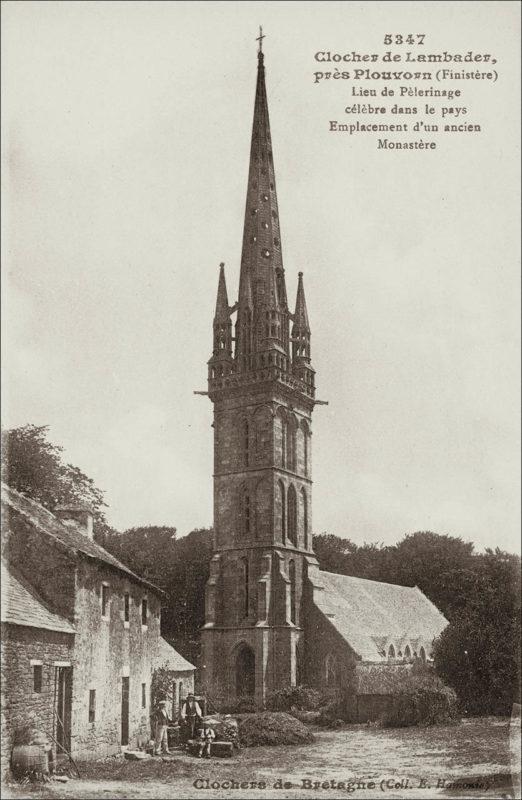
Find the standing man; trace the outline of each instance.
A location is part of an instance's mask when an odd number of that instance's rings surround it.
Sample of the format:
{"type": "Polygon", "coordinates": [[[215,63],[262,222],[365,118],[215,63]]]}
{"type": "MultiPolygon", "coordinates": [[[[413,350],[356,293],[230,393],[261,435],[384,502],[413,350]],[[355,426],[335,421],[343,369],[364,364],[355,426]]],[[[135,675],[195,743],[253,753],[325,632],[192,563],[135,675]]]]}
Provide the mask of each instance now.
{"type": "Polygon", "coordinates": [[[171,721],[168,716],[167,709],[167,700],[163,698],[159,703],[154,716],[155,726],[155,744],[154,751],[155,755],[160,755],[161,752],[170,754],[170,751],[168,747],[168,726],[171,721]]]}
{"type": "Polygon", "coordinates": [[[202,717],[201,709],[193,694],[189,694],[182,706],[181,713],[181,718],[184,724],[185,740],[194,739],[195,737],[196,730],[202,717]]]}

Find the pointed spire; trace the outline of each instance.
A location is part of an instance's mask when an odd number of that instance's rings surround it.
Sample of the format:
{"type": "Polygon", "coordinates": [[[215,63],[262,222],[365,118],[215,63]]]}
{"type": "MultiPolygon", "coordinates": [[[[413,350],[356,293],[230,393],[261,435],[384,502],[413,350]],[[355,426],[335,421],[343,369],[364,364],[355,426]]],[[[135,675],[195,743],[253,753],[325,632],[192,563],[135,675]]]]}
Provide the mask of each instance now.
{"type": "Polygon", "coordinates": [[[224,268],[225,266],[222,261],[220,264],[220,270],[218,283],[218,287],[214,320],[215,322],[220,321],[229,321],[229,307],[224,268]]]}
{"type": "Polygon", "coordinates": [[[292,328],[292,357],[295,364],[305,363],[310,363],[310,328],[308,318],[303,282],[303,272],[298,272],[298,284],[293,327],[292,328]]]}
{"type": "Polygon", "coordinates": [[[275,179],[265,81],[264,56],[262,49],[263,33],[260,29],[257,79],[252,132],[241,263],[239,301],[239,319],[247,306],[250,292],[253,313],[252,328],[252,353],[259,353],[273,348],[288,354],[288,310],[281,247],[275,179]]]}
{"type": "Polygon", "coordinates": [[[294,320],[292,331],[293,336],[297,331],[310,334],[310,330],[303,283],[303,272],[298,272],[298,284],[294,320]]]}
{"type": "Polygon", "coordinates": [[[224,268],[225,264],[221,262],[218,284],[215,312],[213,323],[213,359],[231,359],[232,355],[232,325],[230,317],[231,312],[228,301],[224,268]]]}

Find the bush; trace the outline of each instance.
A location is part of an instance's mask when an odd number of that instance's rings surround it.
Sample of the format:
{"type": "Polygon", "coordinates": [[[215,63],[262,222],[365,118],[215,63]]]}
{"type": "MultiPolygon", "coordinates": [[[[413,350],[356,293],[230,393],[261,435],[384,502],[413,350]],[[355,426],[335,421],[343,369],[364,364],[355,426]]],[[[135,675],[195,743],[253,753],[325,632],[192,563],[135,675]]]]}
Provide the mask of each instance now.
{"type": "Polygon", "coordinates": [[[245,747],[264,745],[294,745],[310,743],[314,741],[314,737],[307,727],[297,719],[289,714],[280,712],[262,712],[251,714],[238,715],[239,735],[241,745],[245,747]]]}
{"type": "Polygon", "coordinates": [[[340,698],[336,698],[322,706],[319,716],[317,720],[317,724],[323,727],[332,728],[340,727],[343,722],[340,718],[344,712],[340,698]]]}
{"type": "Polygon", "coordinates": [[[305,686],[296,686],[292,687],[288,686],[270,693],[267,697],[266,702],[266,709],[274,711],[289,711],[293,709],[301,711],[316,711],[324,702],[324,695],[315,689],[305,686]]]}
{"type": "Polygon", "coordinates": [[[229,714],[236,715],[241,713],[245,714],[254,712],[257,710],[254,697],[250,695],[246,695],[235,698],[232,698],[223,696],[219,697],[213,696],[213,705],[220,714],[229,714]]]}
{"type": "Polygon", "coordinates": [[[427,725],[442,724],[454,721],[457,717],[457,700],[455,691],[448,687],[438,678],[430,667],[422,665],[413,670],[401,689],[390,696],[390,704],[382,716],[380,722],[385,727],[403,727],[417,725],[427,725]]]}

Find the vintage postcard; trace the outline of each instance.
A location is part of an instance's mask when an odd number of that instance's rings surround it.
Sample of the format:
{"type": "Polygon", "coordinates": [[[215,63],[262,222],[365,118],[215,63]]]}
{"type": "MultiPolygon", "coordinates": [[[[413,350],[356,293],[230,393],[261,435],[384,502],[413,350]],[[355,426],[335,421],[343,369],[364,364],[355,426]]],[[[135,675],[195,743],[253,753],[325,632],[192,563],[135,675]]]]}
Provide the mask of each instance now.
{"type": "Polygon", "coordinates": [[[2,239],[3,253],[2,584],[2,794],[12,798],[353,798],[400,800],[440,798],[520,798],[520,4],[516,2],[145,2],[23,1],[2,3],[2,239]]]}

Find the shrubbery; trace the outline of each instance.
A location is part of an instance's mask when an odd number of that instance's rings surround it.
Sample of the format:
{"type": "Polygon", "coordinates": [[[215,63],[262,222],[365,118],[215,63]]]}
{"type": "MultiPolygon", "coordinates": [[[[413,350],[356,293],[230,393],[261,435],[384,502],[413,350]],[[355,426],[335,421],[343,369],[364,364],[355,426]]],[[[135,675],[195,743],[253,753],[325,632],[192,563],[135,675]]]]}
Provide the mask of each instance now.
{"type": "Polygon", "coordinates": [[[301,685],[292,687],[284,687],[269,694],[266,701],[266,709],[274,711],[289,711],[294,708],[300,711],[314,711],[321,707],[325,702],[325,698],[324,694],[313,688],[301,685]]]}
{"type": "Polygon", "coordinates": [[[444,724],[456,720],[458,715],[456,694],[453,689],[446,686],[430,667],[423,665],[413,668],[399,690],[391,694],[388,708],[381,717],[381,724],[385,727],[403,727],[417,725],[425,725],[444,724]]]}
{"type": "Polygon", "coordinates": [[[314,736],[304,724],[294,717],[287,713],[266,711],[252,714],[238,715],[240,744],[245,747],[264,745],[296,745],[314,742],[314,736]]]}
{"type": "Polygon", "coordinates": [[[241,714],[252,713],[256,711],[256,705],[254,697],[250,695],[246,695],[232,698],[225,696],[219,696],[213,693],[212,698],[212,705],[220,714],[241,714]]]}

